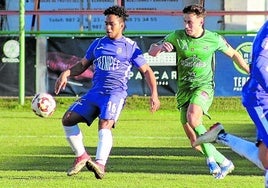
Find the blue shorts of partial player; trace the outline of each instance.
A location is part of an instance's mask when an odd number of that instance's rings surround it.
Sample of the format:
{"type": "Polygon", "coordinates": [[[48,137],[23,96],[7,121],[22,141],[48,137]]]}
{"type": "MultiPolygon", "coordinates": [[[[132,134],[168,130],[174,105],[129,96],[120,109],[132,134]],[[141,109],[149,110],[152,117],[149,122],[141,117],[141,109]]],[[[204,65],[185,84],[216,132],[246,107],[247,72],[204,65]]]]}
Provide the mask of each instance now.
{"type": "Polygon", "coordinates": [[[108,120],[112,120],[116,123],[123,108],[127,94],[124,92],[108,94],[100,93],[94,93],[88,92],[88,93],[84,95],[74,103],[71,105],[68,111],[72,111],[75,112],[83,117],[86,121],[88,126],[90,126],[94,120],[98,117],[100,119],[108,120]]]}
{"type": "Polygon", "coordinates": [[[263,96],[252,94],[246,93],[248,94],[243,93],[242,98],[242,102],[248,113],[254,123],[256,127],[256,136],[257,141],[256,145],[258,146],[262,141],[268,148],[268,94],[263,93],[260,95],[264,94],[263,96]]]}

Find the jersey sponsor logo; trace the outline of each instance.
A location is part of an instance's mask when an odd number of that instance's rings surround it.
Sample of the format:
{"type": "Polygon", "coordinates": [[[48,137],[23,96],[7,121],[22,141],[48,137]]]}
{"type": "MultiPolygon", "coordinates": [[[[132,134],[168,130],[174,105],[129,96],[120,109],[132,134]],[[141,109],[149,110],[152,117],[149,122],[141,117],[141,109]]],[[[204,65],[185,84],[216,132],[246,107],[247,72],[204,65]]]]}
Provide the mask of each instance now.
{"type": "Polygon", "coordinates": [[[101,70],[107,71],[114,70],[118,70],[119,68],[120,61],[117,59],[111,56],[102,56],[100,57],[95,60],[94,61],[95,66],[101,70]]]}
{"type": "Polygon", "coordinates": [[[200,60],[200,59],[195,56],[191,57],[190,57],[186,59],[182,60],[181,61],[181,65],[185,66],[186,67],[205,67],[206,65],[205,63],[200,60]]]}

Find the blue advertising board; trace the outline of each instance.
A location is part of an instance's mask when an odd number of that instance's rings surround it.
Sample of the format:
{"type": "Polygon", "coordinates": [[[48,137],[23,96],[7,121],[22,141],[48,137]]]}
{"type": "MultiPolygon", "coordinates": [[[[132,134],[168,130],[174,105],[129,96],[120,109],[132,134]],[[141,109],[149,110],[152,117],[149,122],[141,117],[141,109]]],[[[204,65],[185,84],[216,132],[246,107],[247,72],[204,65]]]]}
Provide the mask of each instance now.
{"type": "MultiPolygon", "coordinates": [[[[222,53],[220,52],[216,52],[215,57],[215,85],[216,83],[215,94],[217,96],[241,96],[241,90],[243,86],[250,76],[247,74],[238,67],[234,63],[232,60],[222,53]]],[[[251,56],[252,42],[254,38],[253,36],[226,36],[225,38],[231,46],[239,52],[247,63],[249,63],[251,56]]]]}

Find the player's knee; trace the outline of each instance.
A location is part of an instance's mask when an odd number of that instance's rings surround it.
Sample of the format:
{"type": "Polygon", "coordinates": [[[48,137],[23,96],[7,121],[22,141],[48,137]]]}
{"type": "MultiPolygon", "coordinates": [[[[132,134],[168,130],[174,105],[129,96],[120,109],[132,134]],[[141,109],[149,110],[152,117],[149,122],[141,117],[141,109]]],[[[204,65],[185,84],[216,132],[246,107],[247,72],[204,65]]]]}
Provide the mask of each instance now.
{"type": "Polygon", "coordinates": [[[113,120],[109,120],[101,119],[99,122],[99,127],[98,125],[99,130],[104,129],[112,129],[114,127],[115,123],[115,121],[113,120]]]}
{"type": "Polygon", "coordinates": [[[268,159],[264,159],[266,160],[261,160],[262,164],[265,169],[268,169],[268,159]]]}
{"type": "Polygon", "coordinates": [[[260,159],[264,168],[267,169],[268,169],[268,157],[266,154],[265,156],[261,156],[260,159]]]}
{"type": "Polygon", "coordinates": [[[190,143],[191,147],[195,149],[195,146],[193,145],[196,139],[194,138],[190,138],[190,143]]]}
{"type": "Polygon", "coordinates": [[[62,125],[65,126],[70,126],[68,119],[67,119],[63,117],[62,120],[62,125]]]}
{"type": "Polygon", "coordinates": [[[73,124],[73,123],[71,119],[71,114],[72,113],[68,112],[67,113],[66,112],[62,118],[62,125],[65,126],[72,126],[73,124]]]}
{"type": "Polygon", "coordinates": [[[262,163],[263,167],[266,169],[268,169],[268,149],[264,142],[260,141],[258,142],[259,152],[259,158],[262,163]]]}

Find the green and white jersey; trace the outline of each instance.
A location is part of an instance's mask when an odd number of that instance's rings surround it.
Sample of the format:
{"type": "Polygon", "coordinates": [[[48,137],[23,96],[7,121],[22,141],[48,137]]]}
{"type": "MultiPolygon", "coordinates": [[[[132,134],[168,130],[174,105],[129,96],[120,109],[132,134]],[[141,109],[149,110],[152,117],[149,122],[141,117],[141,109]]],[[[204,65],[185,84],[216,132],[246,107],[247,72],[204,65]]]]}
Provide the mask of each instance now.
{"type": "Polygon", "coordinates": [[[178,93],[176,94],[182,95],[183,91],[187,93],[204,86],[208,88],[214,89],[214,83],[213,76],[214,78],[213,58],[215,51],[219,50],[224,52],[228,49],[229,45],[219,34],[205,30],[204,34],[199,38],[194,38],[187,36],[184,30],[176,30],[165,37],[164,41],[170,42],[174,47],[177,53],[177,58],[178,80],[178,93]]]}

